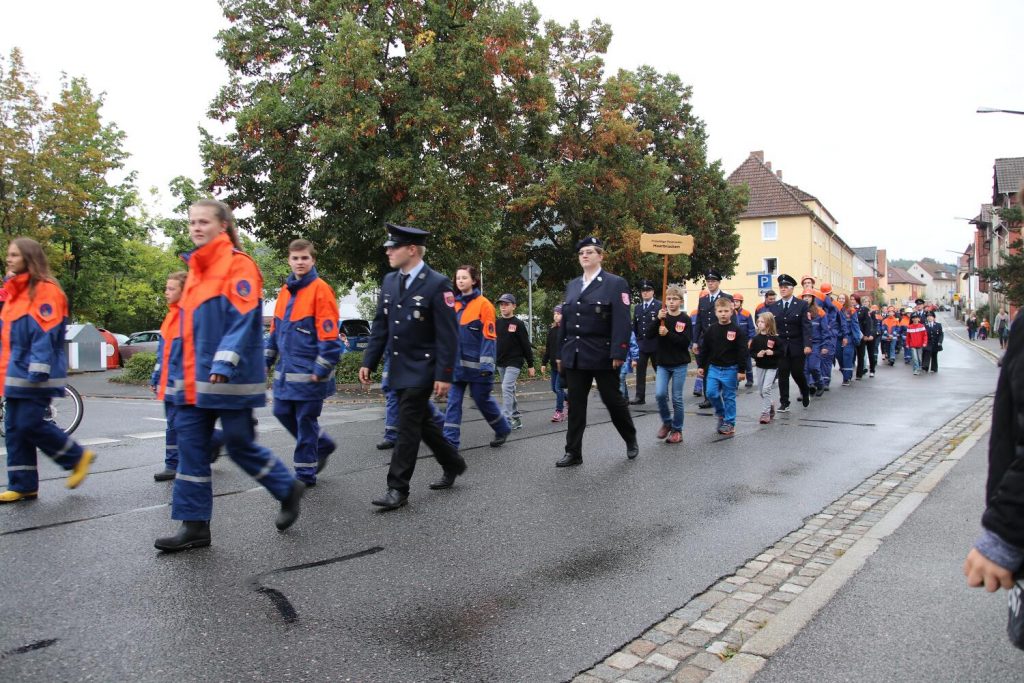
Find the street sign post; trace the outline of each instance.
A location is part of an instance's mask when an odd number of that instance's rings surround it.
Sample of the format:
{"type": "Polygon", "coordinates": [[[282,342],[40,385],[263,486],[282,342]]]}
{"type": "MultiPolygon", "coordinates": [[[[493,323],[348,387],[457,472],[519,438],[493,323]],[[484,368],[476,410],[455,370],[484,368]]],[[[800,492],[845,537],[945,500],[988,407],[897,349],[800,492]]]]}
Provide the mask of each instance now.
{"type": "Polygon", "coordinates": [[[527,328],[529,338],[532,344],[533,338],[533,333],[534,321],[532,309],[532,289],[537,280],[542,272],[540,266],[531,258],[521,271],[521,275],[528,283],[528,313],[530,322],[527,328]]]}
{"type": "Polygon", "coordinates": [[[763,296],[767,290],[771,289],[771,274],[763,273],[757,274],[757,288],[761,296],[763,296]]]}

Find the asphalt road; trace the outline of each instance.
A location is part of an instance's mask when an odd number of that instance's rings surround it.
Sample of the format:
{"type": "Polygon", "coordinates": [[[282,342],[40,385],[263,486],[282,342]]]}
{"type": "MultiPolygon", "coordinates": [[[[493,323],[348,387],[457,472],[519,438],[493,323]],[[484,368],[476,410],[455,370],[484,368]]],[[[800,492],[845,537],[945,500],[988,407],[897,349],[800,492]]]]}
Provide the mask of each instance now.
{"type": "MultiPolygon", "coordinates": [[[[0,650],[0,678],[55,680],[226,680],[491,681],[565,680],[604,657],[795,527],[994,388],[996,368],[982,353],[948,340],[939,375],[913,377],[902,364],[844,389],[836,381],[827,397],[760,427],[756,396],[742,394],[736,438],[724,439],[714,432],[714,418],[688,413],[682,448],[654,441],[660,421],[651,405],[636,414],[642,455],[631,463],[600,402],[593,396],[582,467],[555,469],[564,444],[564,424],[548,423],[554,400],[525,401],[525,426],[501,449],[488,448],[489,430],[472,408],[462,436],[470,469],[452,490],[431,492],[426,486],[440,471],[432,458],[420,461],[407,508],[380,514],[368,502],[383,490],[388,456],[373,449],[382,428],[380,407],[330,406],[323,422],[342,446],[306,500],[302,517],[291,530],[279,534],[272,525],[278,504],[225,458],[217,463],[212,548],[160,556],[151,541],[177,528],[169,519],[169,486],[151,481],[162,461],[161,408],[155,401],[90,399],[78,437],[104,440],[96,470],[78,491],[66,491],[61,471],[44,461],[39,501],[0,508],[0,564],[4,569],[0,650]]],[[[283,455],[290,453],[289,438],[261,411],[261,441],[283,455]]]]}

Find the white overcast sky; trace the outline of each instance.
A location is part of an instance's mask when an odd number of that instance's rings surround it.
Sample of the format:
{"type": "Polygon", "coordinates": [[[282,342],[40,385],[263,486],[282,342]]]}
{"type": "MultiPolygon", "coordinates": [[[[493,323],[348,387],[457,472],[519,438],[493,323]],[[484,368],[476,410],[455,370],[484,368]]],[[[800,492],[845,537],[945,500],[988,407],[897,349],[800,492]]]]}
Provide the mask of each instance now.
{"type": "MultiPolygon", "coordinates": [[[[787,181],[817,196],[839,221],[839,233],[850,245],[887,247],[890,257],[956,259],[947,249],[963,249],[971,239],[972,226],[954,217],[973,217],[991,196],[993,159],[1024,155],[1024,115],[975,114],[978,105],[1024,110],[1024,61],[1021,57],[1024,11],[1022,0],[807,2],[770,1],[536,0],[543,17],[560,21],[601,19],[613,26],[614,36],[607,58],[607,73],[644,64],[675,73],[693,87],[695,112],[708,124],[710,158],[721,159],[727,175],[754,150],[762,150],[787,181]]],[[[5,4],[0,29],[0,51],[19,46],[43,93],[56,96],[61,71],[86,77],[95,92],[106,92],[105,116],[126,131],[130,168],[138,171],[140,187],[158,186],[165,194],[168,181],[179,173],[200,178],[197,127],[204,124],[208,104],[226,78],[213,35],[225,23],[215,0],[144,1],[136,0],[39,0],[5,4]]]]}

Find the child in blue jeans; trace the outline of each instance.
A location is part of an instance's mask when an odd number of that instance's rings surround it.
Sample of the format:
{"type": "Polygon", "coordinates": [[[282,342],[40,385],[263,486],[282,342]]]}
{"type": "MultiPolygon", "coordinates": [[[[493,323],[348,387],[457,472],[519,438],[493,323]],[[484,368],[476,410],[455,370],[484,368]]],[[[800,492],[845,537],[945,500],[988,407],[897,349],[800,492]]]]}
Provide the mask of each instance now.
{"type": "Polygon", "coordinates": [[[657,362],[656,381],[656,398],[662,423],[657,435],[657,439],[666,439],[667,443],[676,444],[681,443],[684,417],[683,391],[688,368],[691,358],[689,350],[692,343],[691,318],[681,308],[683,293],[679,287],[671,286],[666,289],[663,308],[658,312],[658,322],[645,331],[646,337],[657,339],[656,358],[657,362]],[[671,383],[672,411],[669,406],[669,387],[671,383]]]}
{"type": "Polygon", "coordinates": [[[716,324],[711,326],[702,336],[701,347],[708,361],[707,373],[699,369],[698,374],[705,377],[707,398],[713,405],[718,421],[718,433],[729,437],[735,433],[736,411],[736,394],[739,381],[743,379],[748,353],[748,341],[746,333],[733,319],[734,306],[730,297],[722,295],[715,301],[716,324]]]}

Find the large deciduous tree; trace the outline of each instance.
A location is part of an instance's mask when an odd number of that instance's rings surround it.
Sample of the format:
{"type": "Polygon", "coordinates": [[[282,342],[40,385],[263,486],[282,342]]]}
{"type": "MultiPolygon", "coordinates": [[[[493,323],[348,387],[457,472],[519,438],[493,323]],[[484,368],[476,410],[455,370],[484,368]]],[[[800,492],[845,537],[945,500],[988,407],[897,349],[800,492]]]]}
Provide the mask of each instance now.
{"type": "Polygon", "coordinates": [[[385,268],[381,248],[384,221],[412,224],[431,231],[431,263],[448,270],[464,260],[475,262],[496,249],[492,237],[516,175],[523,173],[525,138],[544,134],[551,100],[535,8],[497,0],[434,2],[399,0],[375,3],[340,0],[300,3],[271,0],[221,0],[231,27],[220,33],[221,56],[231,71],[230,80],[212,104],[211,115],[234,128],[222,141],[206,135],[202,149],[210,183],[232,205],[251,205],[253,214],[243,221],[255,234],[280,248],[296,236],[311,238],[318,246],[321,268],[343,281],[385,268]]]}

